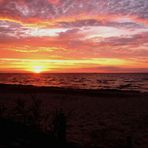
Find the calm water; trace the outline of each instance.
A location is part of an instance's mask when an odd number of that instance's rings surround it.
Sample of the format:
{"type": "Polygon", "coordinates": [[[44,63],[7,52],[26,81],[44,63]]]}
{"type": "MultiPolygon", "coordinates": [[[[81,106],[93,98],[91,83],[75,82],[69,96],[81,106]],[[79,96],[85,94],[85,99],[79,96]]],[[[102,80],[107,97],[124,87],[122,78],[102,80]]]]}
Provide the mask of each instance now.
{"type": "Polygon", "coordinates": [[[40,86],[48,86],[61,87],[65,87],[81,89],[111,89],[130,90],[136,90],[146,92],[148,92],[148,74],[0,74],[0,83],[11,84],[31,85],[40,86]]]}

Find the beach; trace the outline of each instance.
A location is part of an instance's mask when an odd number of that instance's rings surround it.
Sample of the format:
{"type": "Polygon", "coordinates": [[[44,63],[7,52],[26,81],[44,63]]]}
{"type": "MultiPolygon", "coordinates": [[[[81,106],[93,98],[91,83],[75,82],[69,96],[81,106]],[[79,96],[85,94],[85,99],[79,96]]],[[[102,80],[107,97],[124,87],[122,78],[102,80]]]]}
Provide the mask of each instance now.
{"type": "Polygon", "coordinates": [[[61,111],[65,114],[67,121],[67,125],[66,136],[67,140],[76,143],[85,147],[104,147],[108,148],[115,147],[123,147],[127,145],[131,145],[135,148],[144,148],[148,147],[148,137],[147,133],[148,129],[147,125],[148,123],[148,115],[147,111],[148,103],[148,93],[141,93],[137,91],[130,91],[108,90],[89,90],[64,88],[50,87],[40,87],[30,86],[14,85],[0,84],[0,104],[4,104],[6,106],[10,109],[14,107],[16,102],[18,99],[23,100],[27,107],[32,98],[37,99],[40,103],[41,113],[44,114],[49,115],[47,120],[43,119],[42,123],[42,127],[46,132],[47,127],[51,121],[53,116],[57,111],[61,111]]]}

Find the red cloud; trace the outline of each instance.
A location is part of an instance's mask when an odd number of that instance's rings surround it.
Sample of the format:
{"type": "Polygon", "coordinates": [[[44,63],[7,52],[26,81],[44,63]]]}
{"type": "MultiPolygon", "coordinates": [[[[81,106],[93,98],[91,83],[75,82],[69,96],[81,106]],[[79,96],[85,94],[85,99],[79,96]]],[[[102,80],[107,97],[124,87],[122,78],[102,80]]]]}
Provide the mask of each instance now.
{"type": "Polygon", "coordinates": [[[48,0],[50,4],[51,3],[54,4],[58,4],[60,0],[48,0]]]}

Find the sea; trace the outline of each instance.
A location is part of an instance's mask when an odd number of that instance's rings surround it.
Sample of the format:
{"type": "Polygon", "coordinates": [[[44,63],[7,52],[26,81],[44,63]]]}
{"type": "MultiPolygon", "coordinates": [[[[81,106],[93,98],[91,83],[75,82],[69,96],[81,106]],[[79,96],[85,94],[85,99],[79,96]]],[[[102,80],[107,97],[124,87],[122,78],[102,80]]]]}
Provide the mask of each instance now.
{"type": "Polygon", "coordinates": [[[65,88],[82,89],[98,89],[96,90],[105,89],[111,89],[124,90],[135,91],[148,92],[148,74],[146,73],[119,73],[92,73],[65,73],[67,74],[61,73],[44,73],[40,74],[22,73],[0,73],[0,84],[9,84],[28,85],[40,86],[59,87],[65,88]]]}

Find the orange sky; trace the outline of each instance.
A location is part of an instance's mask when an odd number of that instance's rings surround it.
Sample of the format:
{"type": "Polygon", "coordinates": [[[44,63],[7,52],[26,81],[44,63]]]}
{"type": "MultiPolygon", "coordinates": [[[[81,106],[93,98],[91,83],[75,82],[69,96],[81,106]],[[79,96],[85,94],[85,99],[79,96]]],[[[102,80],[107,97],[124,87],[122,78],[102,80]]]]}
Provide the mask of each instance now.
{"type": "Polygon", "coordinates": [[[118,2],[115,0],[109,0],[102,2],[99,0],[66,0],[68,1],[60,0],[34,0],[30,1],[24,0],[0,0],[0,72],[80,72],[148,72],[148,14],[144,11],[148,9],[148,5],[145,0],[141,0],[141,2],[128,0],[118,2]]]}

